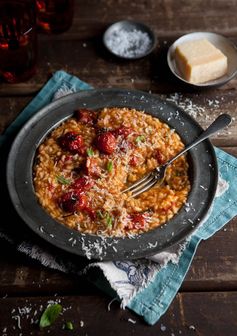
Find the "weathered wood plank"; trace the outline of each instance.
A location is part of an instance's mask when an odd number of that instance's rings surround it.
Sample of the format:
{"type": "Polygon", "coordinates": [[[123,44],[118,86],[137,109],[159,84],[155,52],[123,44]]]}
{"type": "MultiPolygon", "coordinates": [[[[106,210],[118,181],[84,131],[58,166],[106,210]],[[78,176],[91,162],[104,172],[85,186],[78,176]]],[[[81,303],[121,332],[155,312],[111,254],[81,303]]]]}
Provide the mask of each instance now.
{"type": "Polygon", "coordinates": [[[16,335],[66,335],[69,331],[62,330],[65,322],[69,321],[73,322],[74,330],[70,332],[70,335],[105,335],[109,336],[122,335],[144,335],[148,334],[151,336],[163,335],[208,336],[212,335],[219,336],[235,336],[237,328],[236,313],[237,315],[237,293],[229,292],[220,292],[218,293],[188,293],[178,294],[165,315],[160,320],[157,324],[152,327],[146,325],[142,319],[127,309],[121,310],[118,302],[113,302],[110,306],[110,312],[108,308],[111,298],[97,295],[93,296],[47,297],[7,298],[0,300],[0,330],[7,335],[15,336],[16,335]],[[39,329],[38,321],[43,311],[51,301],[58,302],[62,305],[64,312],[56,321],[54,325],[44,330],[39,329]]]}
{"type": "MultiPolygon", "coordinates": [[[[0,252],[0,296],[8,295],[10,296],[32,294],[37,293],[37,295],[47,294],[51,293],[68,294],[74,293],[83,294],[98,292],[93,285],[89,283],[85,278],[64,274],[60,272],[48,269],[31,260],[30,258],[23,256],[10,249],[1,243],[0,252]],[[4,252],[7,248],[8,252],[7,259],[4,252]]],[[[237,238],[237,218],[223,228],[207,241],[201,243],[198,249],[189,271],[180,291],[227,290],[237,290],[236,254],[237,238]]]]}
{"type": "MultiPolygon", "coordinates": [[[[97,88],[110,87],[136,89],[157,94],[161,97],[178,103],[186,110],[205,128],[219,113],[226,112],[237,118],[237,78],[216,89],[201,91],[193,91],[177,82],[168,71],[166,60],[167,49],[176,38],[190,31],[213,31],[229,37],[237,44],[237,27],[236,14],[237,0],[226,1],[222,0],[209,1],[203,0],[190,1],[160,0],[144,0],[133,2],[126,0],[92,0],[88,1],[76,0],[73,26],[68,32],[58,35],[39,35],[39,57],[37,74],[28,82],[12,85],[0,84],[0,132],[2,132],[32,98],[48,79],[52,72],[62,69],[75,75],[97,88]],[[112,56],[105,51],[101,42],[101,37],[105,29],[109,24],[122,19],[133,19],[146,23],[154,29],[158,39],[157,49],[148,57],[132,62],[122,61],[112,56]]],[[[44,309],[49,299],[55,299],[54,294],[71,295],[62,299],[62,305],[67,309],[48,334],[66,335],[62,328],[63,321],[70,320],[75,324],[75,330],[70,334],[81,335],[119,335],[124,334],[151,335],[220,335],[235,336],[237,328],[236,320],[237,310],[237,293],[229,291],[237,289],[236,255],[237,237],[237,219],[234,219],[223,229],[207,241],[201,243],[179,294],[166,314],[155,327],[151,328],[147,326],[134,314],[127,310],[123,311],[119,309],[119,304],[114,302],[109,313],[107,309],[110,299],[96,289],[84,279],[63,274],[59,272],[47,269],[27,258],[17,254],[1,242],[0,251],[0,296],[8,298],[0,299],[0,329],[3,335],[45,335],[45,331],[40,332],[35,322],[40,316],[41,304],[44,309]],[[19,323],[17,317],[12,317],[19,314],[18,307],[22,315],[19,323]],[[50,297],[34,297],[39,295],[50,295],[50,297]],[[14,298],[14,296],[34,296],[30,297],[14,298]],[[80,327],[80,321],[84,321],[84,327],[80,327]],[[219,291],[213,294],[205,291],[219,291]],[[197,293],[188,293],[188,291],[197,291],[197,293]],[[129,319],[136,321],[134,325],[129,319]]],[[[218,146],[225,146],[227,151],[237,157],[237,134],[236,119],[223,133],[212,138],[213,143],[218,146]]]]}
{"type": "Polygon", "coordinates": [[[94,35],[103,32],[106,26],[116,21],[126,19],[131,19],[144,22],[152,27],[155,31],[158,37],[162,37],[171,35],[175,32],[177,36],[192,31],[213,31],[228,35],[236,35],[237,31],[235,9],[237,5],[237,1],[233,0],[226,2],[224,0],[214,1],[209,1],[201,0],[195,1],[183,0],[181,3],[174,0],[149,0],[132,2],[127,0],[103,0],[99,3],[95,0],[86,1],[82,0],[75,0],[74,19],[71,29],[66,33],[60,35],[49,37],[52,39],[60,39],[71,38],[78,39],[89,38],[94,35]],[[202,14],[205,10],[205,15],[202,14]]]}
{"type": "Polygon", "coordinates": [[[2,133],[7,127],[17,116],[30,101],[33,97],[21,97],[17,98],[7,97],[1,97],[0,100],[0,133],[2,133]]]}
{"type": "Polygon", "coordinates": [[[222,289],[237,290],[237,271],[236,273],[237,266],[236,257],[237,235],[237,219],[236,219],[226,225],[225,228],[206,241],[201,242],[188,273],[182,286],[181,291],[193,291],[208,290],[213,291],[222,289]]]}
{"type": "Polygon", "coordinates": [[[41,265],[37,262],[26,256],[16,251],[6,243],[1,240],[0,253],[1,254],[0,261],[0,297],[8,296],[33,295],[34,293],[38,295],[53,295],[59,293],[64,295],[73,294],[87,295],[89,294],[98,293],[98,290],[82,276],[69,275],[58,271],[52,270],[41,265]],[[7,259],[5,256],[5,252],[7,249],[7,259]]]}
{"type": "MultiPolygon", "coordinates": [[[[156,88],[152,89],[151,83],[150,72],[146,63],[141,63],[136,65],[125,67],[121,64],[116,65],[106,64],[103,60],[93,61],[86,61],[86,57],[83,58],[78,55],[78,59],[80,59],[80,66],[77,65],[77,57],[67,66],[67,55],[63,60],[61,56],[57,56],[59,61],[52,56],[49,57],[55,60],[51,65],[51,71],[47,70],[44,66],[40,66],[38,77],[34,79],[28,84],[21,84],[13,86],[13,92],[9,91],[9,85],[0,87],[0,94],[6,94],[8,91],[8,97],[1,98],[1,107],[0,132],[2,132],[5,128],[32,98],[33,96],[14,97],[9,97],[9,94],[20,94],[24,91],[27,94],[28,87],[32,95],[32,90],[39,90],[43,85],[47,79],[45,73],[54,72],[58,69],[65,69],[83,79],[97,88],[110,87],[137,89],[158,94],[162,98],[178,104],[201,124],[205,128],[221,113],[229,113],[233,118],[232,125],[219,134],[214,136],[215,144],[219,146],[232,146],[237,145],[237,95],[235,90],[224,88],[201,92],[187,93],[180,93],[180,87],[176,85],[170,93],[159,92],[158,87],[161,88],[162,82],[158,83],[156,88]],[[139,79],[137,74],[140,74],[143,79],[147,82],[147,85],[139,79]],[[94,68],[92,75],[89,69],[94,68]]],[[[63,54],[63,49],[60,50],[55,47],[55,55],[63,54]]],[[[65,48],[63,43],[61,43],[61,48],[65,48]]],[[[87,59],[94,59],[88,55],[87,59]]]]}
{"type": "MultiPolygon", "coordinates": [[[[32,93],[45,83],[51,73],[59,69],[63,69],[79,77],[83,80],[88,82],[95,87],[122,87],[147,91],[151,91],[155,93],[191,92],[190,88],[183,85],[172,76],[168,69],[166,62],[166,55],[168,47],[175,39],[175,35],[170,36],[169,39],[159,39],[158,44],[154,52],[149,56],[139,60],[130,61],[122,60],[111,55],[104,49],[100,35],[86,40],[51,40],[47,37],[39,41],[39,45],[38,70],[35,76],[27,82],[13,85],[5,85],[2,83],[0,89],[0,94],[23,94],[32,93]]],[[[232,90],[236,91],[236,79],[233,79],[231,82],[215,90],[205,90],[204,95],[211,93],[211,95],[232,90]]]]}

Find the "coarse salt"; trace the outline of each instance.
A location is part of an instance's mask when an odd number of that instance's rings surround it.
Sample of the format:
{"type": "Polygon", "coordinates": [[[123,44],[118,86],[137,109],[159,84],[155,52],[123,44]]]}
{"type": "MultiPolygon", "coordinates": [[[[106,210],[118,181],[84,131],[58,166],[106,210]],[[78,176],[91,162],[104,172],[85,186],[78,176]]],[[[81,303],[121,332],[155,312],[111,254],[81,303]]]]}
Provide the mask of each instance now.
{"type": "Polygon", "coordinates": [[[152,42],[148,34],[148,33],[135,29],[129,31],[123,28],[118,28],[112,32],[107,41],[107,45],[113,52],[119,56],[124,57],[130,58],[142,56],[144,54],[151,48],[152,42]]]}

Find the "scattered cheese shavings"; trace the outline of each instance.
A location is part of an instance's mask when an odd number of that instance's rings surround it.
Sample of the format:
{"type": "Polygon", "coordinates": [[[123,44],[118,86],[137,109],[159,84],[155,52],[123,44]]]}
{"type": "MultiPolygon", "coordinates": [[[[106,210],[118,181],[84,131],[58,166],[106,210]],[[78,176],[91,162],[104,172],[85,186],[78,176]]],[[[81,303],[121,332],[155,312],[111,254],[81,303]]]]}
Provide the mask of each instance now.
{"type": "Polygon", "coordinates": [[[191,325],[189,327],[190,330],[196,330],[195,326],[191,325]]]}
{"type": "Polygon", "coordinates": [[[117,298],[113,298],[109,303],[107,309],[109,312],[110,310],[111,305],[115,300],[116,302],[117,298]]]}
{"type": "Polygon", "coordinates": [[[20,315],[15,315],[11,317],[17,321],[17,325],[19,329],[23,329],[21,327],[21,319],[20,315]]]}
{"type": "Polygon", "coordinates": [[[136,324],[136,320],[134,320],[130,318],[129,317],[128,322],[129,322],[133,324],[136,324]]]}
{"type": "Polygon", "coordinates": [[[166,331],[167,327],[166,329],[166,325],[165,327],[162,323],[160,328],[162,332],[163,330],[163,332],[166,331]]]}

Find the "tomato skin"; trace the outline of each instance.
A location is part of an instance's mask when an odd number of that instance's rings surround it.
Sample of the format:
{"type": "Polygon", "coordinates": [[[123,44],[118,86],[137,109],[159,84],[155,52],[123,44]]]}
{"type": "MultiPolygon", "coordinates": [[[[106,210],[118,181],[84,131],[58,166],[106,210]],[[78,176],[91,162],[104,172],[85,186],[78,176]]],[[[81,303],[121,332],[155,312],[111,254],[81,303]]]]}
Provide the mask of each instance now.
{"type": "Polygon", "coordinates": [[[92,110],[86,109],[79,109],[75,111],[76,119],[80,122],[84,124],[88,124],[90,125],[94,123],[96,118],[96,114],[92,110]]]}
{"type": "Polygon", "coordinates": [[[145,224],[146,224],[146,220],[144,214],[138,213],[136,213],[131,215],[131,220],[134,226],[134,228],[144,228],[145,224]]]}
{"type": "Polygon", "coordinates": [[[98,135],[95,141],[96,146],[100,151],[101,152],[105,154],[113,154],[113,153],[116,149],[117,145],[117,141],[116,138],[112,132],[108,131],[98,135]]]}
{"type": "Polygon", "coordinates": [[[132,156],[129,162],[129,165],[133,167],[134,167],[138,166],[139,162],[139,158],[137,156],[133,156],[133,158],[132,156]]]}
{"type": "Polygon", "coordinates": [[[93,221],[94,220],[96,219],[96,211],[94,210],[89,206],[87,206],[84,210],[90,217],[93,221]]]}
{"type": "Polygon", "coordinates": [[[94,184],[94,183],[90,178],[86,177],[82,176],[84,177],[80,177],[75,180],[71,187],[74,189],[78,190],[76,191],[84,192],[90,189],[94,184]]]}
{"type": "Polygon", "coordinates": [[[84,140],[83,140],[82,136],[76,133],[77,132],[72,132],[68,132],[62,136],[58,139],[59,144],[62,149],[67,150],[74,154],[84,154],[85,152],[84,140]]]}
{"type": "Polygon", "coordinates": [[[155,159],[156,159],[158,164],[161,165],[164,163],[165,163],[165,158],[164,153],[163,155],[159,149],[157,149],[155,153],[155,159]]]}
{"type": "Polygon", "coordinates": [[[126,126],[122,126],[118,128],[114,130],[113,129],[113,134],[116,136],[124,136],[122,137],[127,138],[129,135],[134,133],[134,130],[131,128],[126,126]]]}
{"type": "Polygon", "coordinates": [[[149,218],[151,214],[149,212],[145,212],[141,213],[137,212],[138,213],[133,213],[129,215],[128,219],[128,223],[126,229],[127,231],[137,229],[135,230],[145,229],[145,228],[147,224],[148,218],[149,218]]]}
{"type": "Polygon", "coordinates": [[[88,201],[86,196],[84,193],[76,191],[77,190],[71,190],[73,191],[69,191],[63,194],[59,200],[59,205],[63,211],[64,210],[66,212],[73,213],[79,210],[82,210],[87,207],[88,203],[88,201]]]}

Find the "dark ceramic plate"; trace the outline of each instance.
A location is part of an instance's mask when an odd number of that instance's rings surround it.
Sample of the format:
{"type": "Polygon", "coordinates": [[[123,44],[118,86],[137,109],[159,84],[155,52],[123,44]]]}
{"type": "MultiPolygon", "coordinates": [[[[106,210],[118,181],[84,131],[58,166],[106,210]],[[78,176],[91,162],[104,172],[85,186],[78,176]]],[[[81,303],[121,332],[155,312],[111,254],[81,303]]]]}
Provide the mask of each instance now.
{"type": "Polygon", "coordinates": [[[104,107],[129,107],[144,111],[167,123],[179,133],[184,143],[188,144],[201,133],[202,129],[192,118],[181,109],[171,103],[160,100],[157,96],[138,91],[132,91],[116,89],[107,89],[103,90],[90,90],[72,94],[57,100],[42,109],[25,124],[14,141],[9,156],[7,166],[7,182],[12,201],[18,213],[30,228],[40,236],[55,246],[78,255],[93,259],[110,260],[120,260],[138,258],[152,255],[183,240],[203,221],[209,210],[215,194],[218,175],[217,163],[214,150],[211,144],[207,139],[189,152],[190,174],[192,187],[186,204],[177,215],[166,224],[156,229],[132,238],[107,238],[94,235],[82,234],[66,227],[49,216],[39,204],[35,195],[32,180],[32,167],[36,149],[53,128],[57,126],[64,120],[72,115],[75,109],[85,107],[92,109],[98,109],[104,107]]]}

